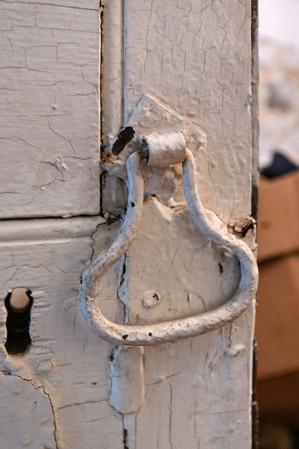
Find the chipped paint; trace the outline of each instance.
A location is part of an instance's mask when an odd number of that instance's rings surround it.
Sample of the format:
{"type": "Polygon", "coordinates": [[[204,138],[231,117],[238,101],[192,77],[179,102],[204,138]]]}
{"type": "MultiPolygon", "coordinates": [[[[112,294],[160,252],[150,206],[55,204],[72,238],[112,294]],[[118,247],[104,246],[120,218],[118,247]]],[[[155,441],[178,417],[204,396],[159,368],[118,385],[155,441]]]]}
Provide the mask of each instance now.
{"type": "Polygon", "coordinates": [[[109,398],[109,404],[119,413],[123,415],[134,413],[138,413],[144,402],[145,392],[144,375],[143,348],[132,348],[123,346],[115,348],[110,357],[109,362],[109,373],[111,380],[111,386],[109,398]]]}
{"type": "MultiPolygon", "coordinates": [[[[125,253],[136,236],[141,219],[144,189],[142,179],[141,158],[139,153],[134,153],[130,155],[127,162],[128,180],[128,205],[126,215],[118,236],[109,249],[101,253],[83,273],[80,297],[80,306],[83,317],[88,326],[100,337],[112,343],[119,345],[155,345],[203,334],[220,328],[231,322],[240,316],[254,300],[257,286],[258,272],[256,261],[250,249],[240,240],[219,228],[207,216],[200,198],[196,182],[196,176],[194,159],[191,151],[187,150],[181,154],[181,143],[178,143],[178,153],[174,145],[174,161],[177,162],[178,154],[181,158],[183,163],[183,182],[186,201],[192,218],[199,232],[208,242],[212,242],[237,258],[240,266],[240,278],[238,287],[234,293],[223,306],[205,313],[175,320],[140,326],[124,325],[113,323],[105,317],[96,302],[95,290],[105,272],[125,253]]],[[[146,141],[146,149],[149,153],[149,161],[151,160],[152,138],[147,139],[142,137],[142,148],[146,141]]],[[[164,153],[166,135],[158,140],[158,148],[164,153]]],[[[153,160],[164,165],[165,161],[155,154],[153,160]]],[[[166,144],[168,155],[168,162],[172,152],[166,144]]]]}
{"type": "MultiPolygon", "coordinates": [[[[1,172],[0,214],[4,217],[64,216],[99,213],[99,74],[101,79],[102,142],[109,151],[115,137],[127,122],[135,129],[134,116],[136,102],[147,92],[169,106],[168,117],[185,116],[198,135],[199,125],[205,129],[208,145],[203,141],[199,148],[189,147],[195,156],[199,187],[203,204],[218,216],[217,225],[226,230],[229,225],[244,223],[251,213],[250,197],[255,199],[257,186],[256,53],[251,48],[251,2],[235,0],[214,1],[208,0],[84,0],[60,0],[0,1],[0,26],[1,40],[0,87],[2,107],[1,147],[3,151],[2,169],[9,163],[10,171],[1,172]]],[[[27,285],[33,289],[35,299],[30,329],[33,343],[25,357],[11,357],[4,351],[6,310],[0,302],[1,378],[0,382],[1,406],[5,407],[0,425],[0,436],[7,449],[26,447],[56,449],[55,426],[59,449],[78,449],[91,446],[118,449],[174,449],[185,447],[197,449],[250,448],[251,367],[253,308],[249,308],[240,318],[218,331],[145,349],[143,354],[144,400],[139,412],[120,415],[108,403],[111,383],[106,369],[113,347],[89,332],[78,314],[77,299],[80,275],[85,263],[109,247],[118,234],[127,203],[125,181],[109,172],[102,179],[101,208],[111,225],[92,223],[85,228],[86,216],[75,223],[70,219],[20,220],[4,221],[0,227],[1,245],[1,295],[3,299],[10,288],[27,285]],[[55,410],[55,424],[50,403],[39,385],[44,386],[55,410]],[[9,380],[9,372],[27,380],[9,380]],[[26,402],[26,414],[16,413],[26,402]],[[13,388],[7,388],[6,382],[17,383],[13,388]]],[[[98,289],[104,314],[112,321],[135,325],[155,323],[162,319],[177,319],[220,307],[237,288],[239,267],[236,259],[202,238],[194,226],[184,203],[180,171],[175,167],[167,170],[148,169],[141,227],[125,256],[105,274],[98,289]],[[155,308],[145,308],[142,301],[144,294],[151,291],[158,293],[161,300],[155,308]]],[[[139,106],[150,105],[135,135],[146,135],[161,128],[166,119],[143,98],[139,106]]],[[[254,250],[254,233],[246,232],[246,243],[254,250]]],[[[119,154],[126,160],[130,144],[119,154]]]]}

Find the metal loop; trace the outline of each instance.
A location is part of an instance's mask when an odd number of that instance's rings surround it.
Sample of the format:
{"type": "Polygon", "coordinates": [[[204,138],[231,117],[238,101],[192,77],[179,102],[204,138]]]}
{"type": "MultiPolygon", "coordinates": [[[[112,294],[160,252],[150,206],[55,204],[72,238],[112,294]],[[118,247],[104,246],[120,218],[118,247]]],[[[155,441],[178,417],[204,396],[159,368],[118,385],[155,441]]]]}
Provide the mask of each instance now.
{"type": "Polygon", "coordinates": [[[124,221],[117,238],[108,250],[104,251],[85,269],[82,278],[80,297],[80,306],[83,317],[91,329],[100,337],[114,344],[133,346],[155,345],[202,334],[220,328],[236,319],[246,310],[250,303],[254,300],[257,286],[258,273],[256,261],[251,251],[244,242],[218,228],[208,218],[198,192],[194,159],[191,151],[186,150],[186,155],[183,165],[183,180],[184,192],[190,213],[198,230],[205,238],[219,246],[226,247],[237,257],[240,267],[240,279],[238,287],[233,296],[223,305],[210,311],[185,318],[166,321],[148,325],[124,325],[115,323],[107,319],[95,302],[96,286],[106,271],[124,254],[135,237],[141,220],[144,191],[144,184],[141,169],[140,156],[136,153],[131,154],[127,161],[128,183],[128,206],[124,221]]]}

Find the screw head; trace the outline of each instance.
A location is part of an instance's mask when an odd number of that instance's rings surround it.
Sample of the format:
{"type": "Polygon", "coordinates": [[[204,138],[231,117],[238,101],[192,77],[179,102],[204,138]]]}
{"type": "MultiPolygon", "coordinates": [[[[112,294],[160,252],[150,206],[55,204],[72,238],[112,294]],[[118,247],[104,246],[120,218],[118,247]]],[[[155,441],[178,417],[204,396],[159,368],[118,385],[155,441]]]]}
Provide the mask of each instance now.
{"type": "Polygon", "coordinates": [[[142,301],[143,306],[148,309],[150,309],[156,307],[159,303],[161,299],[158,293],[154,291],[146,291],[143,296],[142,301]]]}

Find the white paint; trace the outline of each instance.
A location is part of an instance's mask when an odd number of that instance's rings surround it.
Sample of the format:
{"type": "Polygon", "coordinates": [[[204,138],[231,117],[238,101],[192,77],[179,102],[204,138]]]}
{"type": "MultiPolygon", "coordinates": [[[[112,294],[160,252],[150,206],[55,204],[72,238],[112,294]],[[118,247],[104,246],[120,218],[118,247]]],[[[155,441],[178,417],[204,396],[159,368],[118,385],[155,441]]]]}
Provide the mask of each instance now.
{"type": "MultiPolygon", "coordinates": [[[[158,98],[193,124],[204,129],[207,136],[207,144],[194,151],[198,176],[197,180],[204,206],[214,212],[225,225],[243,222],[251,213],[251,182],[256,179],[256,154],[251,154],[255,110],[251,103],[251,56],[250,2],[224,1],[185,0],[174,2],[170,0],[129,0],[124,2],[124,116],[126,124],[140,97],[146,92],[158,98]]],[[[137,414],[123,417],[129,449],[162,449],[187,447],[194,449],[251,448],[251,370],[253,327],[253,315],[250,309],[234,323],[216,332],[154,347],[146,347],[144,351],[145,375],[145,403],[137,414]],[[229,351],[236,345],[242,345],[246,349],[234,358],[229,351]]],[[[182,205],[181,172],[153,170],[145,184],[147,193],[157,193],[157,200],[148,199],[144,205],[140,230],[126,254],[121,297],[126,299],[128,324],[141,325],[172,319],[177,319],[219,306],[234,291],[236,278],[228,275],[237,267],[236,261],[227,259],[212,246],[204,243],[182,205]],[[161,300],[154,309],[145,309],[141,303],[145,291],[157,291],[161,300]],[[223,278],[217,265],[225,260],[223,278]]],[[[153,114],[148,115],[137,130],[140,135],[162,128],[161,115],[153,128],[153,114]]],[[[247,242],[253,247],[253,239],[249,232],[247,242]]]]}
{"type": "Polygon", "coordinates": [[[1,400],[0,404],[1,426],[1,446],[10,449],[23,448],[38,449],[45,447],[52,449],[57,449],[53,429],[54,425],[51,405],[49,399],[42,388],[36,387],[29,382],[17,376],[8,376],[0,375],[0,392],[1,400]]]}
{"type": "Polygon", "coordinates": [[[140,149],[144,151],[144,156],[147,161],[148,166],[164,168],[181,163],[184,161],[186,153],[186,142],[182,132],[173,132],[161,130],[158,131],[146,136],[142,136],[140,139],[140,149]]]}
{"type": "MultiPolygon", "coordinates": [[[[87,218],[5,221],[0,224],[0,235],[5,237],[1,246],[0,295],[2,299],[0,305],[0,416],[0,446],[11,449],[25,448],[40,449],[44,446],[53,449],[80,449],[96,442],[102,448],[122,449],[122,420],[108,404],[110,381],[107,371],[107,363],[113,348],[89,333],[80,317],[78,306],[78,296],[80,285],[80,274],[86,262],[91,256],[94,248],[103,249],[111,235],[111,226],[107,231],[103,219],[87,218]],[[30,329],[32,344],[29,352],[22,356],[12,356],[7,354],[4,347],[6,336],[4,298],[9,290],[17,285],[31,288],[34,299],[30,329]],[[11,228],[19,228],[19,240],[9,239],[11,228]],[[99,231],[96,245],[93,244],[97,227],[99,231]],[[32,233],[28,233],[31,225],[32,233]]],[[[101,287],[105,304],[105,311],[112,320],[119,320],[121,314],[114,296],[110,296],[109,285],[118,281],[116,275],[112,273],[105,278],[101,287]]]]}
{"type": "MultiPolygon", "coordinates": [[[[172,153],[167,134],[161,134],[158,139],[156,135],[141,137],[141,144],[149,153],[149,164],[163,167],[167,164],[177,163],[180,156],[183,166],[183,178],[184,192],[189,211],[198,230],[207,242],[215,244],[232,257],[237,257],[240,267],[240,272],[236,275],[240,278],[238,287],[232,296],[225,304],[215,310],[181,319],[140,326],[121,325],[110,321],[103,314],[100,308],[96,305],[95,290],[105,272],[113,265],[115,261],[122,257],[139,230],[142,213],[144,187],[142,181],[142,175],[140,156],[138,152],[130,155],[127,162],[128,180],[128,199],[127,212],[117,238],[109,250],[103,251],[83,273],[80,300],[81,312],[86,322],[95,333],[109,342],[119,345],[138,346],[155,345],[203,334],[220,328],[232,322],[242,314],[255,298],[258,272],[256,261],[252,253],[243,242],[217,227],[208,217],[202,204],[196,183],[196,173],[193,155],[190,150],[182,151],[181,138],[180,134],[170,134],[170,142],[174,142],[172,153]]],[[[119,395],[123,396],[120,388],[119,395]]]]}
{"type": "Polygon", "coordinates": [[[0,196],[0,218],[22,217],[65,216],[99,213],[99,119],[98,78],[100,57],[99,52],[99,13],[97,0],[87,0],[83,6],[80,0],[15,2],[0,0],[0,50],[1,54],[0,69],[0,152],[1,156],[0,177],[1,181],[0,196]]]}
{"type": "Polygon", "coordinates": [[[139,98],[147,92],[155,96],[195,124],[205,130],[209,146],[197,155],[197,166],[200,176],[203,201],[206,207],[214,211],[225,222],[238,220],[250,214],[251,187],[251,171],[247,169],[251,164],[251,96],[250,1],[229,0],[212,2],[204,0],[186,0],[173,2],[173,0],[127,0],[124,7],[125,38],[124,75],[125,122],[126,124],[139,98]]]}
{"type": "Polygon", "coordinates": [[[113,352],[110,358],[109,365],[109,373],[111,380],[111,387],[109,401],[109,403],[119,414],[126,415],[138,412],[144,403],[145,390],[144,379],[144,375],[143,348],[117,347],[113,352]]]}
{"type": "Polygon", "coordinates": [[[157,292],[153,291],[146,291],[143,296],[142,301],[143,306],[146,308],[151,309],[155,307],[159,304],[160,300],[159,294],[157,292]]]}
{"type": "MultiPolygon", "coordinates": [[[[232,324],[209,334],[144,349],[142,360],[123,367],[129,370],[114,391],[122,389],[122,396],[111,396],[112,383],[106,367],[114,347],[89,332],[80,318],[77,299],[81,273],[87,261],[112,245],[119,231],[119,223],[108,225],[86,217],[75,219],[13,220],[0,223],[1,250],[0,273],[1,297],[16,286],[32,288],[34,298],[31,327],[32,347],[24,356],[9,356],[4,349],[6,312],[2,301],[0,311],[1,369],[0,388],[1,401],[0,440],[8,449],[52,447],[56,449],[79,449],[99,446],[104,449],[174,449],[185,447],[189,449],[251,448],[251,360],[253,312],[249,309],[232,324]],[[121,407],[125,384],[135,402],[128,410],[121,407]],[[108,403],[120,400],[119,409],[130,413],[119,413],[108,403]],[[16,409],[16,428],[11,417],[16,409]],[[138,388],[134,390],[134,371],[138,388]]],[[[110,0],[104,3],[103,81],[104,132],[114,134],[123,122],[134,121],[132,113],[138,99],[148,92],[170,106],[168,117],[185,116],[203,142],[190,147],[196,159],[197,179],[205,208],[213,210],[224,226],[241,222],[251,214],[251,181],[256,175],[251,153],[252,125],[255,119],[251,104],[250,2],[235,0],[214,1],[196,0],[110,0]],[[207,146],[202,132],[200,126],[207,132],[207,146]]],[[[99,66],[99,13],[97,0],[59,0],[5,1],[0,2],[1,55],[0,70],[2,109],[1,143],[2,168],[9,161],[10,172],[2,169],[0,180],[2,217],[24,217],[97,213],[99,209],[98,154],[99,130],[97,89],[99,66]]],[[[123,258],[106,273],[94,297],[102,297],[101,306],[108,320],[135,325],[155,323],[162,319],[176,319],[220,306],[236,288],[238,263],[201,238],[184,206],[180,172],[174,167],[168,170],[152,169],[145,183],[147,194],[157,193],[157,198],[145,201],[140,230],[123,258]],[[142,299],[147,291],[156,291],[161,299],[155,308],[144,308],[142,299]]],[[[116,186],[108,175],[102,199],[104,208],[122,213],[126,203],[121,182],[116,186]]],[[[149,109],[138,129],[138,135],[147,134],[157,116],[155,130],[167,119],[149,109]]],[[[254,248],[253,235],[247,234],[247,243],[254,248]]]]}
{"type": "Polygon", "coordinates": [[[123,8],[122,1],[118,0],[101,0],[102,12],[104,10],[102,27],[103,31],[102,44],[102,57],[103,63],[101,68],[102,76],[102,91],[106,93],[102,98],[102,118],[103,128],[102,132],[105,144],[110,144],[118,133],[123,123],[123,97],[122,93],[123,81],[123,57],[122,53],[123,45],[123,20],[122,22],[123,8]]]}

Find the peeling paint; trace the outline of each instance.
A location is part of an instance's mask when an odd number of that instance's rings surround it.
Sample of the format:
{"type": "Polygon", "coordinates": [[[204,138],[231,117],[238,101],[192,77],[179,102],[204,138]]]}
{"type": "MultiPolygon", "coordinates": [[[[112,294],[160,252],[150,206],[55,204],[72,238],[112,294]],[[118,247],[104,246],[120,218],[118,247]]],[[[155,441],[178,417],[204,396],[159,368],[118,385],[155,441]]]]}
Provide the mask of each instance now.
{"type": "MultiPolygon", "coordinates": [[[[84,227],[87,217],[77,220],[13,220],[0,227],[2,257],[0,274],[3,298],[9,288],[29,283],[34,290],[36,300],[32,318],[33,346],[22,361],[10,358],[1,347],[1,402],[6,419],[9,403],[13,408],[13,419],[0,421],[0,434],[8,449],[26,445],[33,449],[55,449],[53,414],[49,399],[55,409],[59,449],[79,449],[90,446],[118,449],[173,449],[184,447],[195,449],[250,448],[251,355],[253,311],[249,309],[236,322],[210,334],[145,349],[143,355],[144,400],[138,411],[122,415],[108,404],[110,379],[105,367],[113,347],[87,331],[77,312],[77,300],[80,274],[86,261],[108,247],[120,224],[120,219],[107,229],[104,219],[96,232],[94,223],[84,227]],[[15,412],[25,409],[14,404],[17,397],[34,408],[25,410],[24,421],[35,433],[36,448],[31,444],[31,432],[19,436],[15,412]],[[42,402],[42,411],[33,425],[35,400],[42,402]],[[2,385],[10,376],[15,384],[9,392],[2,385]],[[50,398],[40,389],[34,390],[31,381],[43,385],[50,398]]],[[[130,126],[135,127],[133,110],[138,99],[147,91],[172,107],[167,116],[174,117],[173,110],[187,117],[188,122],[205,129],[208,143],[191,149],[196,158],[198,180],[204,205],[218,215],[217,225],[226,230],[229,224],[242,223],[255,212],[257,183],[256,52],[250,49],[250,18],[256,3],[243,0],[212,1],[208,0],[100,0],[101,35],[102,133],[102,148],[110,148],[114,138],[131,116],[130,126]]],[[[0,1],[0,29],[1,35],[0,88],[3,108],[0,144],[12,171],[1,175],[6,185],[0,189],[0,215],[6,217],[63,216],[106,213],[107,223],[123,215],[126,207],[125,182],[106,174],[101,175],[101,202],[99,206],[99,87],[99,0],[59,0],[0,1]]],[[[146,200],[140,230],[123,260],[106,274],[100,286],[104,312],[110,320],[135,325],[194,314],[219,306],[237,286],[238,263],[233,257],[202,241],[191,222],[182,197],[181,174],[175,169],[152,171],[146,180],[146,200]],[[154,291],[161,299],[157,307],[145,308],[142,302],[144,293],[154,291]],[[121,279],[123,283],[118,295],[125,302],[125,318],[114,290],[121,279]]],[[[142,135],[159,128],[166,117],[155,120],[150,108],[137,134],[142,135]]],[[[0,302],[0,337],[2,345],[5,340],[5,310],[0,302]]],[[[254,248],[254,232],[247,232],[246,242],[254,248]]],[[[130,149],[128,144],[120,154],[125,160],[130,149]]]]}
{"type": "MultiPolygon", "coordinates": [[[[77,312],[77,299],[80,281],[80,273],[84,265],[91,257],[92,253],[105,245],[107,237],[105,221],[100,217],[81,217],[63,220],[59,219],[21,220],[5,221],[0,225],[1,249],[1,265],[0,269],[1,287],[0,315],[1,319],[0,334],[0,363],[2,375],[0,373],[0,415],[0,434],[8,449],[27,447],[38,449],[45,446],[49,449],[80,448],[88,446],[92,435],[103,448],[110,442],[117,448],[121,432],[121,421],[108,404],[109,378],[106,369],[106,361],[111,351],[111,345],[99,343],[97,339],[90,338],[77,312]],[[30,351],[23,355],[8,355],[5,350],[6,333],[4,300],[7,290],[17,285],[28,285],[32,290],[34,298],[30,329],[32,341],[30,351]],[[7,388],[7,382],[11,382],[11,390],[7,388]],[[111,435],[111,427],[115,428],[115,434],[111,435]],[[16,396],[13,391],[19,392],[16,396]]],[[[114,309],[114,299],[108,302],[112,316],[117,319],[118,310],[114,309]]]]}
{"type": "MultiPolygon", "coordinates": [[[[194,158],[191,151],[186,149],[183,162],[183,180],[184,192],[190,214],[196,227],[203,238],[219,247],[238,259],[240,270],[238,288],[221,307],[205,312],[174,320],[165,320],[158,323],[147,325],[121,325],[107,319],[96,302],[96,286],[109,268],[128,250],[138,231],[142,215],[143,197],[144,189],[140,155],[136,153],[130,155],[127,162],[128,182],[128,205],[127,212],[117,238],[108,250],[103,251],[83,273],[80,296],[80,307],[82,315],[87,325],[100,337],[114,344],[136,346],[155,345],[203,334],[222,327],[238,318],[254,301],[257,286],[258,272],[256,261],[251,251],[245,243],[221,229],[207,216],[198,191],[194,158]]],[[[174,159],[177,163],[177,154],[174,150],[174,159]]],[[[160,158],[156,156],[155,160],[159,162],[160,158]]],[[[162,138],[162,149],[165,141],[162,138]]]]}
{"type": "Polygon", "coordinates": [[[137,413],[142,406],[144,402],[145,391],[144,378],[143,348],[117,347],[114,350],[110,358],[109,365],[109,373],[111,380],[111,387],[109,399],[109,403],[116,411],[122,415],[137,413]]]}

